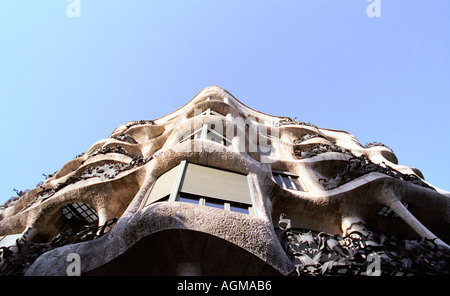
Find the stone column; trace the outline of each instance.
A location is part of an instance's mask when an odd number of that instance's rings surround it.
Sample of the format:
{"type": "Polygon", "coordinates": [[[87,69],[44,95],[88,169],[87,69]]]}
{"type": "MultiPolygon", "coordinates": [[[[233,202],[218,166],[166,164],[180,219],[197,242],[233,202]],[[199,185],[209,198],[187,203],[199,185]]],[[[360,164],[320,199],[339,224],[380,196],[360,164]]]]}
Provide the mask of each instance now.
{"type": "Polygon", "coordinates": [[[450,248],[446,243],[441,240],[429,230],[418,220],[406,208],[399,200],[392,200],[388,206],[400,217],[418,234],[423,237],[433,240],[437,244],[445,247],[450,248]]]}

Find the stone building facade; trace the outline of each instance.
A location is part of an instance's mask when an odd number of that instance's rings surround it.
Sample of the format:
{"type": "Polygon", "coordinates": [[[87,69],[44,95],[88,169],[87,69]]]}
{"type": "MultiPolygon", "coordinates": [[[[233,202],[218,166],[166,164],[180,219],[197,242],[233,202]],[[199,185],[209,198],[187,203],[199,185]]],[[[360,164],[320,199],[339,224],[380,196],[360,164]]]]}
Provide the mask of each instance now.
{"type": "Polygon", "coordinates": [[[76,254],[80,264],[78,273],[82,275],[275,275],[339,273],[367,274],[368,253],[374,253],[395,272],[420,273],[412,256],[393,258],[393,253],[420,252],[430,260],[437,260],[431,273],[447,273],[450,212],[450,193],[428,184],[418,169],[399,165],[393,151],[379,142],[362,146],[354,136],[344,131],[322,128],[286,117],[273,116],[251,109],[220,87],[212,86],[203,90],[181,108],[159,119],[135,121],[119,126],[108,138],[96,142],[86,152],[67,163],[41,185],[2,206],[0,213],[0,228],[3,274],[48,275],[66,275],[69,271],[71,254],[76,254]]]}

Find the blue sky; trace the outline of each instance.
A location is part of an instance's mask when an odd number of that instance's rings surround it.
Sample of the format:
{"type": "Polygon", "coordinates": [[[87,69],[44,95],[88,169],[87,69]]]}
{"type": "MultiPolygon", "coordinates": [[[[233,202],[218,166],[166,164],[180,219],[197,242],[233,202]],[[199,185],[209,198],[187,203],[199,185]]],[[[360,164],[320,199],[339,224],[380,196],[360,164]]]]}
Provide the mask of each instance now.
{"type": "Polygon", "coordinates": [[[450,0],[379,0],[382,16],[370,18],[365,11],[370,3],[366,0],[250,1],[196,1],[80,0],[80,17],[69,17],[65,11],[71,3],[65,0],[1,0],[0,5],[0,123],[2,127],[0,151],[0,204],[15,194],[12,189],[32,189],[45,178],[41,175],[52,173],[96,142],[107,137],[118,125],[134,120],[159,118],[181,107],[204,87],[218,85],[226,89],[245,104],[257,110],[274,115],[295,117],[299,120],[313,123],[320,127],[345,130],[355,135],[362,144],[375,141],[382,142],[393,149],[401,164],[419,168],[430,183],[450,191],[449,117],[450,99],[450,0]]]}

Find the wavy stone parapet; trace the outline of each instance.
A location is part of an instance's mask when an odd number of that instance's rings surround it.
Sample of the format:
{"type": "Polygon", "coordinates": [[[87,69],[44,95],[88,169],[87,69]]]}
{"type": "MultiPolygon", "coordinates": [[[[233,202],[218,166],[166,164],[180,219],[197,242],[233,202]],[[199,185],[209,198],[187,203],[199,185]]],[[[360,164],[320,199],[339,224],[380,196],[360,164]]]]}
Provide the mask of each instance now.
{"type": "MultiPolygon", "coordinates": [[[[391,149],[381,144],[361,145],[353,135],[343,131],[320,128],[308,123],[262,113],[245,106],[224,89],[214,86],[201,91],[188,103],[174,112],[155,120],[133,121],[116,128],[108,138],[96,142],[83,154],[67,163],[43,184],[23,195],[13,203],[0,211],[0,235],[21,233],[29,226],[35,227],[40,240],[49,240],[58,233],[58,226],[53,222],[61,216],[61,209],[66,203],[79,202],[89,204],[98,212],[100,226],[115,216],[120,220],[101,238],[52,250],[40,256],[27,272],[28,275],[64,275],[67,267],[67,253],[78,253],[84,259],[81,271],[85,274],[101,274],[128,256],[146,240],[152,240],[162,245],[174,236],[178,237],[185,253],[198,260],[207,253],[195,254],[189,245],[194,243],[189,239],[190,235],[200,238],[196,244],[218,244],[226,242],[231,253],[246,259],[247,265],[234,273],[267,274],[289,274],[292,264],[281,247],[275,232],[281,213],[288,215],[294,228],[345,235],[355,230],[361,231],[373,229],[407,237],[426,237],[445,247],[450,240],[448,232],[450,221],[450,194],[427,183],[418,169],[399,165],[395,155],[391,149]],[[184,203],[158,203],[141,209],[141,202],[155,180],[184,160],[194,163],[250,175],[256,217],[184,203]],[[219,128],[233,142],[229,148],[211,141],[196,139],[179,143],[183,137],[192,133],[205,124],[219,128]],[[372,164],[390,169],[418,182],[408,182],[379,170],[368,171],[345,180],[346,169],[353,159],[361,157],[372,164]],[[288,171],[299,176],[306,187],[306,191],[283,190],[273,179],[272,170],[288,171]],[[273,148],[272,153],[268,156],[251,150],[252,135],[263,130],[261,138],[273,148]],[[376,214],[384,207],[389,207],[400,217],[395,220],[388,220],[376,214]],[[339,175],[340,181],[329,187],[323,180],[336,180],[339,175]],[[206,110],[214,110],[214,114],[202,115],[206,110]],[[230,125],[234,127],[232,133],[225,128],[230,125]]],[[[152,273],[177,272],[173,268],[168,272],[159,260],[151,259],[157,268],[152,273]]],[[[204,263],[201,270],[208,270],[208,274],[221,274],[204,263]]],[[[171,264],[182,264],[187,258],[178,256],[171,264]]],[[[177,249],[173,241],[169,249],[176,253],[177,249]]],[[[227,257],[221,264],[226,267],[231,259],[227,257]]]]}

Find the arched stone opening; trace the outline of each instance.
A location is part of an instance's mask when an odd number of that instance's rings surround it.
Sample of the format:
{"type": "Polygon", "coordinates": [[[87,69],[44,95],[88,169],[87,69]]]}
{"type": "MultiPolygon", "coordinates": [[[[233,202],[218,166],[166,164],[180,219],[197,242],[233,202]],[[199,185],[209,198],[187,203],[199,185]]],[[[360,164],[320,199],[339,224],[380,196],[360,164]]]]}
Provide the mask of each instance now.
{"type": "Polygon", "coordinates": [[[99,219],[97,211],[91,206],[85,203],[77,202],[72,203],[67,203],[57,210],[54,213],[48,221],[52,221],[44,227],[39,227],[39,233],[34,237],[32,241],[37,242],[49,242],[59,233],[70,231],[74,233],[78,232],[85,226],[90,225],[94,225],[98,226],[99,219]]]}
{"type": "Polygon", "coordinates": [[[165,276],[188,275],[217,276],[237,276],[282,275],[278,270],[249,252],[228,241],[207,233],[184,229],[169,229],[152,234],[141,239],[125,252],[104,265],[84,273],[83,275],[118,275],[165,276]]]}

